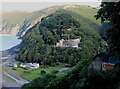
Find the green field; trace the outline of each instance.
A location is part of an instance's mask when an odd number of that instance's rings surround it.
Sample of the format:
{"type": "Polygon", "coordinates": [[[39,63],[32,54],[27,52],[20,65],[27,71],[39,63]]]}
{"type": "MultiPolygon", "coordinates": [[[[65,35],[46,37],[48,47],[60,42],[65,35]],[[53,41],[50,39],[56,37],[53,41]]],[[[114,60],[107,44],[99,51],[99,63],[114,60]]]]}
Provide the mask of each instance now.
{"type": "Polygon", "coordinates": [[[99,34],[99,30],[100,24],[101,26],[100,20],[96,20],[94,16],[95,16],[98,10],[99,9],[91,8],[93,7],[83,6],[77,6],[77,4],[75,8],[71,7],[70,7],[64,10],[69,11],[66,13],[68,13],[76,20],[81,24],[81,28],[87,30],[89,29],[92,33],[96,34],[97,31],[99,34]]]}
{"type": "MultiPolygon", "coordinates": [[[[47,71],[46,72],[46,74],[50,74],[52,71],[61,69],[62,68],[64,67],[62,66],[55,66],[55,67],[41,68],[36,69],[32,70],[26,70],[22,68],[18,67],[19,68],[14,68],[17,70],[12,70],[12,67],[11,70],[16,73],[20,76],[26,79],[31,81],[32,80],[40,76],[43,76],[40,74],[41,70],[47,71]],[[28,71],[30,73],[25,73],[25,71],[28,71]]],[[[64,76],[65,73],[63,72],[59,73],[59,72],[55,75],[60,76],[64,76]]]]}

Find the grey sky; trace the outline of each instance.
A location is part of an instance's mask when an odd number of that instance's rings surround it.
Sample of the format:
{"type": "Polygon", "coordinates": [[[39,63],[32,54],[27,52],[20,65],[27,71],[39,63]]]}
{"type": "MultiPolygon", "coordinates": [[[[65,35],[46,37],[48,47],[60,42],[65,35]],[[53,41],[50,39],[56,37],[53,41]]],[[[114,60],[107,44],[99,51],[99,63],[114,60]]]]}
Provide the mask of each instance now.
{"type": "Polygon", "coordinates": [[[70,4],[85,5],[89,5],[93,7],[98,7],[100,4],[100,2],[3,2],[2,4],[2,8],[3,12],[13,11],[17,10],[24,11],[30,11],[28,12],[34,11],[41,10],[41,9],[53,6],[57,5],[70,4]]]}

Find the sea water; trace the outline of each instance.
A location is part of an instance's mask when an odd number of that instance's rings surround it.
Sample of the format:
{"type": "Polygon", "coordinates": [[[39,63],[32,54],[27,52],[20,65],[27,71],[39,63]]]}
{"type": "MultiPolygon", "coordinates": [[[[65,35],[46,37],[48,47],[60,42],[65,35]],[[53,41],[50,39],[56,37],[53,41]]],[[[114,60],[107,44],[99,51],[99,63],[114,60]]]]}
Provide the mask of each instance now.
{"type": "Polygon", "coordinates": [[[18,37],[14,36],[0,36],[0,51],[6,50],[11,48],[19,44],[20,44],[21,40],[22,39],[18,39],[18,37]]]}

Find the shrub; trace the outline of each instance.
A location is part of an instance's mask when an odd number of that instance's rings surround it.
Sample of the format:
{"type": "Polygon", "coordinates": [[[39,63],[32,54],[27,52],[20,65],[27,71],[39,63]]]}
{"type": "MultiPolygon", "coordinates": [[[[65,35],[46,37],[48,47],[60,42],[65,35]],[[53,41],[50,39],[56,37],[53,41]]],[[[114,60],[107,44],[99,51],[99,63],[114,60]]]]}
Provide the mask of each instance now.
{"type": "Polygon", "coordinates": [[[27,68],[25,67],[25,68],[22,69],[29,70],[29,68],[27,68]]]}
{"type": "Polygon", "coordinates": [[[26,73],[30,74],[31,72],[29,70],[25,70],[24,73],[26,73]]]}
{"type": "Polygon", "coordinates": [[[52,74],[56,74],[60,71],[56,70],[51,71],[52,74]]]}
{"type": "Polygon", "coordinates": [[[46,71],[45,70],[41,70],[40,74],[44,75],[45,73],[46,75],[46,71]]]}
{"type": "Polygon", "coordinates": [[[17,69],[13,67],[12,70],[16,70],[17,69]]]}

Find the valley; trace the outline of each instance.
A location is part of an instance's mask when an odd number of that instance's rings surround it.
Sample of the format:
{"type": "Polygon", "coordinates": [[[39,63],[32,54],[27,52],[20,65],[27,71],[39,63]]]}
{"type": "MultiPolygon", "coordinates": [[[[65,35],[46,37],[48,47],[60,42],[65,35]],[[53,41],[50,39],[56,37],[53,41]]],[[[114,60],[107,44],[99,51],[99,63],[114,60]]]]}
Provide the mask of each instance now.
{"type": "MultiPolygon", "coordinates": [[[[10,80],[14,81],[13,86],[14,88],[15,81],[16,81],[17,85],[21,86],[16,80],[27,80],[31,81],[41,76],[40,71],[44,70],[45,71],[47,72],[47,75],[52,74],[54,74],[59,77],[63,77],[68,73],[66,72],[56,72],[59,70],[63,68],[67,68],[64,66],[70,67],[74,66],[79,60],[81,57],[81,59],[85,57],[86,56],[81,56],[79,55],[84,55],[84,53],[81,48],[83,48],[82,45],[85,41],[84,45],[85,44],[94,45],[86,41],[87,38],[89,41],[93,41],[96,39],[100,39],[99,33],[100,21],[96,21],[94,18],[94,14],[98,11],[97,10],[87,6],[70,5],[64,5],[62,6],[56,6],[44,9],[44,10],[32,12],[31,13],[18,11],[11,12],[7,13],[3,13],[3,18],[2,23],[3,21],[3,26],[0,32],[1,35],[5,35],[16,36],[20,38],[22,38],[22,42],[20,45],[20,52],[17,54],[15,54],[14,58],[8,60],[11,62],[6,63],[3,67],[3,72],[6,73],[4,77],[3,80],[10,80]],[[22,61],[22,62],[26,61],[25,57],[29,57],[29,62],[33,62],[32,61],[40,63],[41,66],[42,67],[34,70],[27,70],[23,68],[19,68],[10,67],[10,69],[7,65],[13,61],[11,60],[17,59],[17,61],[22,61]],[[77,44],[79,48],[78,49],[69,47],[68,48],[64,47],[62,48],[58,47],[54,47],[60,39],[64,39],[65,41],[75,39],[80,39],[80,44],[77,44]],[[6,69],[9,70],[17,75],[17,77],[10,73],[6,72],[6,69]],[[88,39],[88,37],[93,37],[91,36],[95,36],[92,40],[88,39]],[[42,29],[47,30],[44,32],[41,30],[42,29]],[[40,30],[36,29],[40,26],[40,30]],[[90,13],[87,17],[85,14],[87,14],[90,13]],[[35,48],[32,47],[36,44],[35,48]],[[88,12],[88,11],[92,11],[92,13],[88,12]],[[48,37],[44,36],[48,34],[48,37]],[[38,54],[37,51],[34,50],[39,50],[38,54]],[[21,77],[25,78],[23,79],[19,78],[21,77]],[[94,38],[97,36],[99,38],[94,38]],[[51,28],[50,24],[51,25],[53,26],[51,28]],[[34,52],[30,52],[30,50],[32,51],[34,52]],[[48,68],[45,67],[48,66],[48,68]],[[59,21],[61,20],[62,22],[59,21]],[[61,28],[60,30],[58,29],[61,28]],[[41,45],[44,44],[43,46],[41,45]],[[24,48],[24,53],[23,51],[24,48]],[[71,56],[66,56],[69,55],[71,56]],[[47,61],[42,61],[45,60],[47,61]]],[[[4,55],[7,56],[7,54],[12,56],[14,55],[14,50],[18,48],[15,47],[14,48],[8,51],[7,49],[6,53],[4,50],[4,55]],[[9,53],[13,53],[13,54],[9,54],[9,53]]],[[[6,86],[6,85],[3,81],[3,85],[6,86]]],[[[90,55],[92,54],[87,54],[90,55]]]]}
{"type": "MultiPolygon", "coordinates": [[[[16,11],[7,13],[3,13],[3,21],[2,19],[3,26],[0,31],[0,35],[5,35],[14,36],[22,40],[18,45],[11,48],[7,50],[1,51],[5,58],[0,65],[3,69],[1,70],[3,75],[1,75],[3,79],[3,86],[5,87],[13,83],[13,87],[17,86],[22,89],[119,89],[119,73],[120,75],[119,68],[119,61],[116,63],[113,62],[116,60],[119,60],[119,51],[113,46],[120,43],[113,40],[116,44],[111,45],[112,41],[110,45],[108,38],[113,36],[116,37],[116,35],[108,35],[109,30],[111,25],[109,20],[103,19],[106,17],[98,17],[101,15],[105,16],[99,12],[103,11],[104,13],[104,9],[97,8],[85,5],[57,5],[59,6],[54,6],[38,11],[30,12],[26,12],[16,11]],[[8,79],[8,85],[4,83],[8,79]],[[114,57],[110,56],[115,53],[114,57]],[[112,51],[109,47],[113,47],[112,51]],[[117,50],[111,54],[114,50],[117,50]],[[114,61],[109,61],[113,59],[114,61]]],[[[119,38],[118,39],[119,42],[119,38]]]]}

